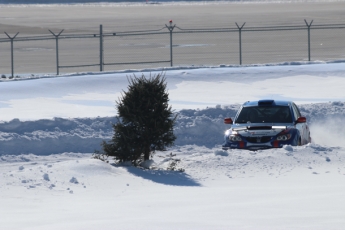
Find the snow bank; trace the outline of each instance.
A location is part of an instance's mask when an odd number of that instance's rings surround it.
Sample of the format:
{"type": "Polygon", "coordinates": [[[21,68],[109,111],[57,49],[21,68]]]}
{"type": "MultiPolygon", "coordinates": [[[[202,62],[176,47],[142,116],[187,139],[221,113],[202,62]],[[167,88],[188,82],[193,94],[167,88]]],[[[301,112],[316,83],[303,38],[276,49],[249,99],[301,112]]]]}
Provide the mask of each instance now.
{"type": "Polygon", "coordinates": [[[23,154],[32,153],[40,155],[46,155],[54,153],[73,152],[86,152],[90,153],[99,148],[102,140],[111,138],[112,134],[112,124],[116,122],[116,117],[111,117],[107,118],[89,118],[69,119],[55,118],[52,120],[45,119],[34,121],[22,121],[15,119],[9,122],[4,122],[0,124],[0,146],[1,144],[0,154],[23,154]]]}
{"type": "Polygon", "coordinates": [[[130,165],[124,164],[117,165],[90,158],[92,154],[66,153],[44,156],[38,156],[33,154],[15,155],[6,155],[0,156],[0,163],[3,167],[2,174],[5,180],[0,182],[0,186],[4,186],[6,180],[8,185],[32,189],[37,187],[59,191],[69,192],[72,187],[81,189],[85,188],[92,178],[106,177],[110,175],[117,177],[128,173],[160,184],[184,186],[198,186],[205,185],[216,179],[220,179],[219,176],[235,179],[267,176],[277,178],[300,172],[318,175],[332,172],[341,175],[345,175],[345,169],[343,165],[345,148],[335,147],[326,147],[315,144],[309,144],[304,146],[288,146],[278,149],[252,151],[234,150],[225,151],[214,148],[209,148],[192,145],[176,146],[167,153],[158,151],[151,160],[144,163],[143,167],[149,168],[154,167],[150,170],[142,170],[130,165]],[[176,173],[172,170],[167,170],[173,163],[177,172],[179,168],[185,170],[176,173]]]}
{"type": "MultiPolygon", "coordinates": [[[[78,118],[72,119],[54,118],[53,120],[45,119],[34,121],[22,121],[15,119],[9,122],[0,123],[0,154],[15,154],[13,155],[33,153],[39,155],[44,155],[67,152],[91,153],[100,148],[100,143],[104,140],[110,140],[113,134],[112,124],[116,123],[116,117],[99,117],[97,118],[78,118]]],[[[240,105],[234,104],[235,105],[218,106],[201,110],[195,110],[191,109],[179,111],[174,131],[177,137],[176,146],[191,145],[204,146],[210,148],[221,145],[223,141],[223,133],[230,126],[223,124],[223,118],[228,117],[234,117],[240,105]]],[[[311,128],[313,142],[324,145],[333,146],[345,146],[342,140],[345,140],[345,129],[343,125],[345,121],[345,103],[341,102],[332,102],[328,103],[321,103],[301,105],[300,108],[303,115],[306,116],[311,128]]]]}

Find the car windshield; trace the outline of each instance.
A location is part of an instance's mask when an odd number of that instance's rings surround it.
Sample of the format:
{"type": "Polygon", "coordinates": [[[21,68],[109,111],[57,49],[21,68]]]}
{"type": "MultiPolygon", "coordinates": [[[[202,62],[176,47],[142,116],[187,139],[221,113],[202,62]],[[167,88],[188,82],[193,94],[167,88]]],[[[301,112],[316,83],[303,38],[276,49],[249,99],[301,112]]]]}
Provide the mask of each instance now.
{"type": "Polygon", "coordinates": [[[292,118],[290,110],[288,106],[255,106],[253,107],[243,107],[235,122],[236,123],[290,123],[292,122],[292,118]]]}

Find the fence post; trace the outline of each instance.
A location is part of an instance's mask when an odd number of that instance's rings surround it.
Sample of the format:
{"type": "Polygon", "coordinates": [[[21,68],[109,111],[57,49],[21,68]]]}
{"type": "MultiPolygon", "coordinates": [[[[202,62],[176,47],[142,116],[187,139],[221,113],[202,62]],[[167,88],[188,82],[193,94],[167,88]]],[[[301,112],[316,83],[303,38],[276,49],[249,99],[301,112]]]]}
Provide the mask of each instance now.
{"type": "Polygon", "coordinates": [[[104,70],[103,65],[104,65],[103,56],[103,27],[101,23],[100,28],[100,71],[102,72],[104,70]]]}
{"type": "Polygon", "coordinates": [[[57,75],[59,75],[59,51],[58,42],[58,38],[64,30],[61,30],[60,33],[57,34],[57,35],[50,30],[49,30],[55,38],[56,40],[56,67],[57,75]]]}
{"type": "Polygon", "coordinates": [[[13,42],[16,37],[19,33],[18,31],[17,33],[14,37],[10,37],[6,32],[4,32],[11,41],[11,74],[13,79],[14,75],[14,62],[13,47],[13,42]]]}
{"type": "Polygon", "coordinates": [[[313,19],[310,23],[309,25],[308,23],[305,18],[304,20],[308,28],[308,61],[311,61],[311,46],[310,42],[311,44],[310,39],[310,28],[313,22],[313,19]]]}
{"type": "Polygon", "coordinates": [[[169,26],[165,24],[166,28],[168,28],[168,29],[170,32],[170,58],[171,68],[173,65],[173,50],[172,35],[173,31],[176,25],[172,26],[172,20],[169,21],[169,26]]]}
{"type": "Polygon", "coordinates": [[[243,23],[244,24],[240,27],[237,23],[237,22],[235,23],[237,27],[239,30],[239,51],[240,65],[242,65],[242,38],[241,33],[242,35],[242,29],[246,23],[247,22],[243,23]]]}

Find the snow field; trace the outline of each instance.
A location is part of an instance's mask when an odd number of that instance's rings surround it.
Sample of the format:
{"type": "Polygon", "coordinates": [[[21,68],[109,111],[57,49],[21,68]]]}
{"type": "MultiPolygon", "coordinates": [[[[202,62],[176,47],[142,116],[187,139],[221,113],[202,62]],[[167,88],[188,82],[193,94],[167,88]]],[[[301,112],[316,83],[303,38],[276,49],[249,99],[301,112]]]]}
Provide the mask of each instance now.
{"type": "Polygon", "coordinates": [[[124,165],[116,166],[90,158],[90,154],[65,153],[46,156],[25,155],[13,156],[7,155],[1,157],[1,174],[3,179],[0,184],[2,204],[12,208],[6,211],[1,208],[2,226],[8,229],[42,229],[46,228],[57,229],[63,227],[70,229],[77,229],[81,227],[112,229],[112,219],[116,219],[117,229],[160,229],[163,225],[165,229],[236,229],[254,229],[258,226],[267,229],[280,228],[283,224],[286,228],[307,229],[337,229],[343,225],[344,199],[342,194],[345,184],[337,182],[344,180],[345,172],[344,160],[345,152],[344,148],[324,147],[315,144],[299,147],[286,146],[280,149],[253,152],[237,150],[225,151],[192,145],[177,147],[168,152],[159,152],[154,155],[155,170],[144,170],[124,165]],[[182,172],[165,170],[173,159],[178,160],[177,167],[186,170],[182,172]],[[19,197],[14,194],[26,194],[19,197]],[[14,216],[19,222],[13,221],[14,216]]]}
{"type": "Polygon", "coordinates": [[[3,120],[0,124],[0,229],[151,229],[342,229],[344,225],[345,199],[343,195],[345,172],[344,159],[345,155],[344,104],[345,99],[340,89],[344,83],[344,63],[335,63],[304,65],[296,63],[292,65],[171,69],[166,72],[171,103],[178,115],[175,128],[176,145],[165,152],[157,152],[152,159],[143,165],[151,170],[137,168],[127,165],[116,165],[91,158],[92,151],[100,148],[99,143],[112,137],[112,123],[116,122],[115,100],[127,86],[126,76],[129,72],[100,74],[78,74],[60,77],[48,76],[39,79],[1,82],[0,112],[3,120]],[[313,143],[299,147],[286,146],[280,149],[263,150],[254,152],[238,150],[224,151],[220,148],[223,138],[223,132],[230,127],[222,122],[224,117],[234,117],[241,103],[247,100],[267,99],[268,98],[296,101],[310,125],[313,143]]]}

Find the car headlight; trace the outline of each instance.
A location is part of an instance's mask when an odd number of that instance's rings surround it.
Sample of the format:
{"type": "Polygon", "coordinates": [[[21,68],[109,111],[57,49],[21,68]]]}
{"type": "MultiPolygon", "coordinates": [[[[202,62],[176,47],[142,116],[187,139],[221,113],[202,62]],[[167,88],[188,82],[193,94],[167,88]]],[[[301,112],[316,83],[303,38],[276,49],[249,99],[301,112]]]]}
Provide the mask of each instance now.
{"type": "Polygon", "coordinates": [[[242,141],[241,137],[238,135],[230,135],[229,138],[229,140],[235,142],[242,141]]]}
{"type": "Polygon", "coordinates": [[[291,135],[289,134],[283,134],[285,135],[281,135],[277,137],[277,140],[280,141],[286,141],[290,139],[291,137],[291,135]]]}

